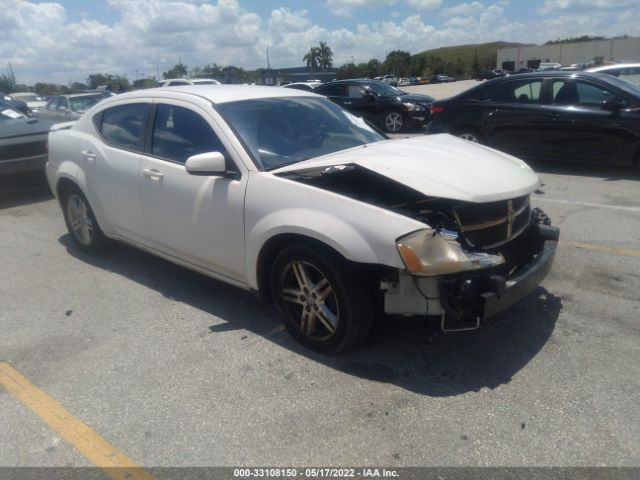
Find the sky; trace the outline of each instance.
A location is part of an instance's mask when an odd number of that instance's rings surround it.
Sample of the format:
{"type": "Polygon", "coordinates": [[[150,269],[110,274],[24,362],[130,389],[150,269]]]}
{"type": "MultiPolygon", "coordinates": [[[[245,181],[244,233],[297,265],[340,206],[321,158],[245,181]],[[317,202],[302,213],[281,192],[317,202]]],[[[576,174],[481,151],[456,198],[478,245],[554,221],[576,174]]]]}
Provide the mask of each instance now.
{"type": "Polygon", "coordinates": [[[66,84],[73,81],[84,81],[91,72],[127,75],[130,80],[168,70],[180,60],[189,68],[214,63],[254,69],[267,66],[267,48],[271,68],[303,66],[303,54],[321,41],[327,42],[334,52],[334,66],[349,62],[365,62],[372,58],[383,60],[389,51],[399,49],[414,53],[437,47],[502,40],[526,43],[542,43],[549,40],[586,34],[608,36],[623,35],[640,36],[640,0],[297,0],[66,0],[50,1],[0,0],[0,73],[5,73],[10,61],[19,83],[31,84],[39,81],[66,84]]]}

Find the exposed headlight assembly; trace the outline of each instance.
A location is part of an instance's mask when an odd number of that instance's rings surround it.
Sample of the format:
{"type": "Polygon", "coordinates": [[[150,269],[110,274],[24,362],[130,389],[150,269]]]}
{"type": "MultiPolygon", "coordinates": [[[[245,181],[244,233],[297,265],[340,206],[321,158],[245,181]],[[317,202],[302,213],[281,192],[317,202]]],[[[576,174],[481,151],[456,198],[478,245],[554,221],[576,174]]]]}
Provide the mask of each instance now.
{"type": "Polygon", "coordinates": [[[442,234],[432,229],[422,229],[400,238],[396,242],[397,249],[408,271],[414,275],[425,276],[436,276],[486,268],[502,264],[506,261],[501,254],[496,255],[486,253],[466,252],[455,239],[455,235],[442,234]]]}
{"type": "Polygon", "coordinates": [[[420,112],[428,110],[424,106],[417,104],[406,102],[404,102],[403,105],[405,110],[410,112],[414,111],[418,111],[420,112]]]}

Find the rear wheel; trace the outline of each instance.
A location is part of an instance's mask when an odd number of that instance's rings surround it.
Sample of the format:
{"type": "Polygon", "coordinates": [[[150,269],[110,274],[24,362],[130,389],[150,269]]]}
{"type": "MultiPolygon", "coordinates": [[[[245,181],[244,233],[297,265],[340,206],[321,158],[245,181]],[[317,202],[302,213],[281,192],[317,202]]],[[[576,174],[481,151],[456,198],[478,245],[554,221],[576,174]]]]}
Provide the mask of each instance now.
{"type": "Polygon", "coordinates": [[[295,245],[286,248],[276,258],[273,266],[271,282],[273,298],[282,315],[284,325],[293,337],[307,347],[325,353],[337,353],[351,348],[363,340],[370,331],[373,316],[372,298],[360,273],[338,255],[326,248],[318,248],[305,245],[295,245]]]}
{"type": "Polygon", "coordinates": [[[485,144],[484,137],[483,139],[482,135],[475,130],[471,129],[463,129],[458,131],[457,131],[455,135],[462,139],[467,140],[473,143],[481,144],[485,144]]]}
{"type": "Polygon", "coordinates": [[[398,112],[394,111],[389,111],[384,114],[383,123],[385,130],[391,133],[397,133],[403,128],[404,124],[404,118],[402,114],[398,112]]]}
{"type": "Polygon", "coordinates": [[[67,228],[78,248],[88,253],[100,253],[108,247],[109,241],[104,235],[86,198],[79,189],[73,188],[65,193],[62,202],[63,212],[67,228]]]}

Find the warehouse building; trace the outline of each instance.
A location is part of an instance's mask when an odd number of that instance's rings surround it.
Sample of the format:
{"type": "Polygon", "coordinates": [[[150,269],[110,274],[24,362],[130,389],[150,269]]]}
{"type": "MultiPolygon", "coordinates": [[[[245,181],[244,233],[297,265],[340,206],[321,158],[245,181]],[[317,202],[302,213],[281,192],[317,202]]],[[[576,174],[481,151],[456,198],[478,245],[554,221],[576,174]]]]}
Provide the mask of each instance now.
{"type": "Polygon", "coordinates": [[[640,37],[630,38],[588,41],[580,42],[553,44],[540,46],[534,45],[500,49],[497,54],[497,67],[510,71],[517,71],[523,68],[538,68],[540,63],[558,63],[564,66],[575,64],[589,63],[600,64],[610,61],[625,62],[640,62],[640,37]]]}

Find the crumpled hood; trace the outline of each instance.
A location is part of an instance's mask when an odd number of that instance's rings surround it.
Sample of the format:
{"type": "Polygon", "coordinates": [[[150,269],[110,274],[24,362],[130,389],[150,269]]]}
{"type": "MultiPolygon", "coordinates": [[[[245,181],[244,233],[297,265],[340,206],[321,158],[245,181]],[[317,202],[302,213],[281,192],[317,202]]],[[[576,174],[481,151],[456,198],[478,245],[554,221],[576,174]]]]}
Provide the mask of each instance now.
{"type": "Polygon", "coordinates": [[[523,162],[505,153],[446,134],[438,134],[402,139],[388,140],[357,147],[301,162],[272,171],[274,174],[307,170],[338,165],[354,164],[387,177],[427,196],[479,203],[497,201],[525,195],[534,191],[540,184],[539,176],[523,162]]]}

